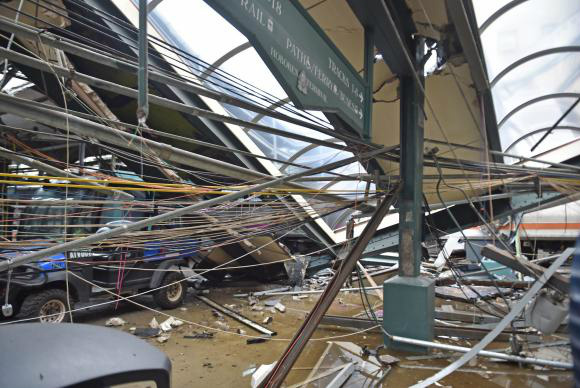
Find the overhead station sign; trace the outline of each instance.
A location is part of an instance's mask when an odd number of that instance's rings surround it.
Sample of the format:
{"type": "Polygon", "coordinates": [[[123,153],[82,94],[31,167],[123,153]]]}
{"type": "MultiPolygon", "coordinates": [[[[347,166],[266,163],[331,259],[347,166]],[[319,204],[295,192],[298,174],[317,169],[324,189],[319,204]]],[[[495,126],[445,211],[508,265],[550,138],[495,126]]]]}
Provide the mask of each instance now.
{"type": "Polygon", "coordinates": [[[336,114],[357,131],[362,132],[364,109],[364,81],[312,18],[296,0],[204,0],[246,36],[295,105],[301,109],[318,110],[336,114]]]}

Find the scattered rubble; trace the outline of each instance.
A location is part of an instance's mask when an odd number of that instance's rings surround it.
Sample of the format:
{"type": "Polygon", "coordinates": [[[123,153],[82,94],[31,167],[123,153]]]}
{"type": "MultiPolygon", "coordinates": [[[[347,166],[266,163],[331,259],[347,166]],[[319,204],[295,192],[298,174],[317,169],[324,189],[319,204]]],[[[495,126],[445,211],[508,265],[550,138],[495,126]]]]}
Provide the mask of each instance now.
{"type": "Polygon", "coordinates": [[[211,332],[204,331],[200,333],[195,332],[189,335],[184,335],[184,337],[182,338],[191,339],[209,339],[214,338],[214,334],[215,333],[211,332]]]}
{"type": "Polygon", "coordinates": [[[282,303],[278,302],[274,307],[274,308],[282,313],[284,313],[286,310],[286,308],[282,303]]]}
{"type": "Polygon", "coordinates": [[[397,358],[393,356],[386,354],[382,355],[380,355],[379,354],[378,359],[382,365],[389,366],[396,364],[400,362],[400,359],[397,358]]]}
{"type": "Polygon", "coordinates": [[[274,362],[275,363],[264,365],[260,365],[255,371],[252,375],[251,380],[251,387],[253,388],[257,388],[268,374],[272,371],[276,363],[274,362]]]}
{"type": "Polygon", "coordinates": [[[160,328],[150,328],[145,327],[147,328],[136,328],[133,332],[133,334],[139,337],[144,338],[150,338],[158,336],[161,332],[160,328]]]}
{"type": "Polygon", "coordinates": [[[256,337],[252,338],[248,338],[246,342],[248,344],[254,344],[263,343],[267,341],[270,337],[256,337]]]}
{"type": "Polygon", "coordinates": [[[168,332],[172,330],[174,328],[183,325],[183,321],[178,320],[173,317],[169,317],[169,318],[160,324],[159,326],[164,332],[168,332]]]}
{"type": "Polygon", "coordinates": [[[153,317],[149,324],[150,328],[156,329],[160,329],[160,326],[158,322],[155,317],[153,317]]]}
{"type": "Polygon", "coordinates": [[[220,329],[225,331],[229,331],[230,327],[227,323],[223,322],[224,321],[217,320],[216,322],[215,320],[215,325],[220,329]]]}
{"type": "Polygon", "coordinates": [[[108,327],[114,326],[112,327],[122,326],[127,323],[126,321],[119,317],[114,317],[109,319],[105,322],[105,326],[110,326],[108,327]]]}
{"type": "Polygon", "coordinates": [[[156,340],[159,343],[165,343],[169,340],[170,336],[165,334],[157,337],[156,340]]]}
{"type": "Polygon", "coordinates": [[[245,377],[253,374],[257,369],[258,368],[254,365],[251,365],[250,367],[242,372],[242,377],[245,377]]]}

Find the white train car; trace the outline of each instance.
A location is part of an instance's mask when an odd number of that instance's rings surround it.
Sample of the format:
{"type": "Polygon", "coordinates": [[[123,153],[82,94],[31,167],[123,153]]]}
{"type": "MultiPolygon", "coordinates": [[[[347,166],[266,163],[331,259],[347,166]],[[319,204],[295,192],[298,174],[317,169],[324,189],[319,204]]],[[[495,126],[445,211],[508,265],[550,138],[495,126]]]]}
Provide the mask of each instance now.
{"type": "Polygon", "coordinates": [[[580,200],[566,204],[534,212],[526,213],[523,217],[520,227],[520,239],[523,241],[538,240],[563,241],[573,241],[580,236],[580,200]]]}
{"type": "MultiPolygon", "coordinates": [[[[576,239],[580,237],[580,200],[542,210],[529,212],[524,215],[518,225],[517,218],[496,226],[503,237],[514,236],[513,232],[518,228],[522,251],[525,255],[540,256],[559,252],[568,247],[574,245],[576,239]]],[[[489,243],[494,244],[495,239],[485,226],[477,226],[445,236],[447,256],[457,249],[465,249],[467,258],[476,260],[476,256],[480,256],[480,251],[483,246],[489,243]],[[465,244],[464,237],[469,240],[471,244],[465,244]]],[[[436,262],[440,265],[444,264],[442,253],[440,253],[436,262]]]]}
{"type": "MultiPolygon", "coordinates": [[[[537,241],[570,242],[576,240],[580,235],[580,201],[576,201],[561,205],[524,214],[519,224],[514,220],[498,227],[502,234],[509,234],[519,228],[519,237],[522,242],[528,241],[537,242],[537,241]]],[[[484,229],[480,227],[474,229],[484,229]]]]}

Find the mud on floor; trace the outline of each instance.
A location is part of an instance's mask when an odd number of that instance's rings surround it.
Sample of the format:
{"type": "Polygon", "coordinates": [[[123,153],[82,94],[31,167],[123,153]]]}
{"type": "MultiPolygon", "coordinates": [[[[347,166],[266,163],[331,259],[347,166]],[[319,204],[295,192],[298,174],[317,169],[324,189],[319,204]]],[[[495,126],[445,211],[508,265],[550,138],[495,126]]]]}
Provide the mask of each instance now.
{"type": "MultiPolygon", "coordinates": [[[[273,339],[263,343],[246,344],[247,337],[237,334],[239,329],[248,336],[260,336],[260,334],[228,317],[217,319],[211,309],[190,293],[183,307],[163,312],[185,321],[183,325],[173,329],[167,342],[159,343],[156,338],[144,339],[168,354],[173,366],[172,386],[176,388],[203,387],[250,387],[250,375],[243,376],[244,371],[262,364],[269,364],[277,360],[317,299],[317,295],[301,299],[290,296],[269,298],[279,300],[287,307],[285,312],[253,311],[245,298],[233,298],[233,294],[248,291],[237,288],[210,290],[207,296],[221,304],[235,305],[239,312],[259,323],[267,316],[272,316],[273,320],[267,327],[278,333],[273,339]],[[183,336],[203,332],[204,329],[193,324],[202,325],[221,330],[227,329],[231,333],[215,332],[213,338],[199,339],[190,339],[183,336]]],[[[440,386],[455,387],[494,388],[498,387],[569,388],[572,383],[572,373],[527,366],[523,367],[477,358],[459,371],[442,380],[440,386]]],[[[326,349],[329,341],[343,341],[374,348],[383,343],[382,335],[370,333],[352,334],[353,330],[325,326],[319,328],[301,356],[285,382],[289,385],[303,381],[326,349]]],[[[388,351],[390,355],[400,358],[401,362],[390,371],[378,386],[375,379],[347,381],[343,387],[373,387],[405,388],[432,375],[451,362],[451,358],[416,360],[410,361],[405,357],[417,355],[388,351]]],[[[129,332],[131,328],[146,328],[154,316],[161,323],[168,317],[149,310],[137,309],[131,305],[123,304],[115,308],[87,312],[78,316],[76,322],[103,325],[108,318],[117,316],[128,322],[117,329],[129,332]]],[[[363,311],[358,293],[340,294],[328,314],[351,316],[363,311]]],[[[139,302],[154,308],[153,301],[143,297],[139,302]]],[[[459,340],[450,343],[470,347],[470,342],[459,340]]],[[[508,343],[495,343],[492,347],[506,348],[508,343]]],[[[380,300],[373,298],[377,308],[381,308],[380,300]]],[[[319,385],[305,385],[312,388],[319,385]]]]}

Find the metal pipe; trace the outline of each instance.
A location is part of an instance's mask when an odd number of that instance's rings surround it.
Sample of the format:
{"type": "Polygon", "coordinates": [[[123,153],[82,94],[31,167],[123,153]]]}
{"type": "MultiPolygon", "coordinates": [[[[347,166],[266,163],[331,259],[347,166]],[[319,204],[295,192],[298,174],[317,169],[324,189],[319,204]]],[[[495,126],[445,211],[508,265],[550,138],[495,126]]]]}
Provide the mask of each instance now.
{"type": "Polygon", "coordinates": [[[124,234],[130,231],[137,230],[162,222],[169,221],[175,218],[211,207],[228,201],[232,201],[262,190],[288,182],[301,177],[324,172],[330,169],[334,169],[351,163],[356,160],[374,156],[378,151],[362,154],[357,157],[352,157],[323,166],[300,172],[292,175],[280,177],[261,184],[256,185],[243,190],[201,202],[149,218],[130,224],[126,224],[109,230],[105,232],[95,234],[65,243],[60,244],[12,259],[0,261],[0,272],[34,261],[41,258],[64,252],[82,247],[124,234]]]}
{"type": "Polygon", "coordinates": [[[271,179],[270,175],[265,174],[200,155],[122,131],[68,114],[51,110],[48,105],[44,108],[27,104],[26,100],[2,94],[0,98],[0,105],[3,111],[8,112],[52,126],[65,130],[69,130],[79,135],[97,139],[106,143],[132,150],[139,153],[144,149],[150,148],[157,153],[161,159],[208,171],[238,179],[252,181],[259,179],[271,179]]]}
{"type": "MultiPolygon", "coordinates": [[[[28,157],[16,154],[5,148],[0,147],[0,156],[12,160],[25,164],[29,166],[53,175],[58,176],[80,178],[82,177],[44,163],[28,157]]],[[[112,190],[97,183],[89,182],[85,183],[92,186],[95,186],[95,190],[101,190],[109,193],[112,191],[116,198],[123,198],[129,200],[134,199],[133,195],[119,190],[112,190]]]]}
{"type": "MultiPolygon", "coordinates": [[[[28,39],[36,41],[40,40],[45,45],[62,50],[68,53],[120,71],[136,72],[139,67],[130,61],[112,57],[100,52],[96,49],[71,40],[65,37],[57,36],[49,32],[29,26],[16,23],[4,16],[0,16],[0,26],[3,30],[28,39]]],[[[365,144],[362,140],[335,132],[331,129],[289,116],[271,109],[264,108],[246,101],[196,85],[181,78],[166,75],[154,70],[149,70],[148,75],[151,80],[176,87],[180,89],[213,99],[219,102],[236,106],[260,114],[315,130],[350,143],[365,144]]],[[[280,136],[295,138],[294,134],[270,128],[271,132],[280,136]]],[[[253,123],[247,127],[253,128],[253,123]]],[[[262,127],[261,131],[268,131],[262,127]]]]}
{"type": "Polygon", "coordinates": [[[561,121],[565,119],[568,115],[580,102],[580,96],[559,118],[548,131],[547,130],[544,134],[530,150],[530,152],[533,152],[555,128],[559,125],[561,121]]]}
{"type": "Polygon", "coordinates": [[[364,250],[398,194],[399,188],[388,197],[384,198],[350,251],[343,261],[341,268],[332,278],[325,291],[300,328],[292,340],[273,370],[263,381],[259,386],[261,388],[279,388],[292,367],[321,321],[330,306],[333,302],[341,287],[352,272],[357,262],[360,258],[364,250]]]}
{"type": "Polygon", "coordinates": [[[147,12],[149,13],[153,11],[155,7],[156,7],[164,0],[152,0],[148,3],[147,8],[147,12]]]}
{"type": "Polygon", "coordinates": [[[148,92],[148,47],[147,24],[147,17],[148,13],[147,6],[147,0],[139,0],[139,34],[138,39],[139,55],[138,60],[139,64],[138,77],[138,98],[137,119],[140,125],[145,125],[149,113],[148,92]]]}
{"type": "MultiPolygon", "coordinates": [[[[535,162],[562,168],[568,170],[573,170],[580,171],[580,167],[575,165],[560,163],[553,162],[536,158],[532,158],[499,151],[492,150],[488,150],[491,154],[501,156],[508,157],[525,161],[535,162]]],[[[435,144],[476,151],[487,151],[483,149],[483,148],[453,143],[447,143],[443,141],[436,140],[430,139],[425,139],[425,142],[435,144]]]]}
{"type": "MultiPolygon", "coordinates": [[[[544,366],[548,366],[565,369],[572,369],[573,365],[570,363],[561,362],[536,358],[524,357],[489,351],[483,350],[478,352],[478,356],[500,359],[519,363],[539,365],[544,366]]],[[[471,348],[420,340],[397,336],[392,336],[391,339],[393,341],[407,344],[452,351],[463,353],[470,352],[471,348]]]]}
{"type": "MultiPolygon", "coordinates": [[[[286,291],[270,292],[266,291],[251,293],[247,293],[235,294],[232,296],[237,297],[260,296],[266,296],[264,297],[273,296],[298,295],[309,294],[317,294],[322,293],[326,290],[307,290],[303,291],[286,291]]],[[[340,292],[355,291],[360,291],[362,288],[343,288],[339,290],[340,292]]],[[[383,288],[383,286],[378,286],[374,287],[365,287],[364,290],[378,290],[383,288]]]]}
{"type": "Polygon", "coordinates": [[[466,353],[462,355],[459,359],[455,361],[434,375],[412,386],[411,388],[423,388],[427,387],[452,373],[470,360],[475,357],[501,333],[507,325],[511,323],[515,317],[519,315],[525,307],[531,300],[543,287],[550,278],[557,270],[568,258],[573,253],[574,249],[570,248],[562,253],[538,279],[533,285],[516,304],[511,306],[510,312],[478,343],[466,353]]]}
{"type": "MultiPolygon", "coordinates": [[[[33,105],[29,104],[27,100],[11,96],[0,94],[0,106],[4,110],[26,118],[30,118],[45,124],[74,132],[79,135],[92,138],[140,153],[145,146],[157,153],[160,159],[165,160],[195,168],[199,168],[236,179],[251,181],[263,179],[272,179],[272,176],[177,148],[116,129],[62,112],[56,111],[48,105],[37,104],[33,105]]],[[[360,155],[371,157],[379,156],[389,151],[396,146],[377,149],[360,155]]],[[[283,187],[303,189],[307,187],[297,184],[288,184],[283,187]]],[[[357,159],[352,157],[347,159],[354,163],[357,159]]],[[[325,169],[329,171],[333,169],[325,169]]]]}
{"type": "Polygon", "coordinates": [[[0,272],[34,261],[41,258],[79,248],[130,232],[130,231],[137,230],[162,222],[169,221],[175,218],[214,206],[228,201],[232,201],[262,190],[288,182],[301,177],[316,174],[337,168],[351,163],[356,160],[362,160],[366,157],[371,157],[382,151],[372,151],[358,156],[345,159],[319,167],[304,171],[294,174],[273,179],[268,182],[262,183],[237,192],[214,198],[149,218],[130,224],[123,225],[105,232],[93,234],[89,236],[61,244],[54,245],[51,247],[12,259],[0,261],[0,272]]]}
{"type": "Polygon", "coordinates": [[[265,327],[234,311],[221,305],[210,299],[201,295],[195,295],[198,299],[205,303],[209,306],[218,311],[240,322],[262,334],[272,337],[277,335],[277,333],[265,327]]]}
{"type": "Polygon", "coordinates": [[[238,199],[246,195],[250,195],[255,191],[261,190],[278,184],[287,179],[279,178],[241,191],[201,202],[163,214],[130,224],[123,225],[102,233],[93,234],[84,238],[71,241],[66,243],[54,245],[48,248],[44,249],[9,260],[0,261],[0,272],[22,265],[26,264],[44,257],[49,257],[55,254],[61,253],[76,249],[114,237],[121,235],[134,230],[138,230],[162,222],[169,221],[175,218],[201,210],[224,202],[238,199]]]}
{"type": "Polygon", "coordinates": [[[364,26],[364,79],[365,83],[364,108],[363,138],[370,141],[372,134],[372,120],[373,98],[374,63],[375,52],[374,41],[375,37],[372,28],[368,26],[364,26]]]}
{"type": "MultiPolygon", "coordinates": [[[[253,129],[272,134],[310,143],[312,143],[331,148],[341,150],[345,149],[344,145],[336,144],[328,141],[320,140],[310,137],[281,130],[264,125],[213,112],[209,110],[198,108],[165,98],[152,94],[148,95],[149,101],[157,105],[178,111],[191,116],[200,117],[253,129]]],[[[17,63],[50,73],[55,73],[59,76],[79,81],[100,89],[108,91],[132,98],[138,98],[139,91],[131,88],[81,73],[76,72],[54,64],[50,66],[43,61],[2,48],[0,48],[0,58],[5,58],[17,63]]]]}

